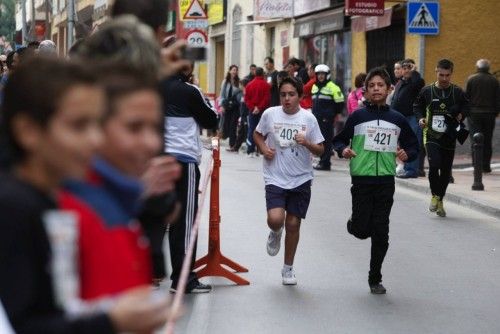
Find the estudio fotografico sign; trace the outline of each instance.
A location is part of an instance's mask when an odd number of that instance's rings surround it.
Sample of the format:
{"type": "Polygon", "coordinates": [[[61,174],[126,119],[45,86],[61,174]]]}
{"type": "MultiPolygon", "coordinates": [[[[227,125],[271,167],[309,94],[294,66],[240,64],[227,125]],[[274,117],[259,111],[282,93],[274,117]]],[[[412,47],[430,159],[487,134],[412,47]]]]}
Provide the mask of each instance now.
{"type": "Polygon", "coordinates": [[[346,4],[345,8],[346,12],[346,15],[351,16],[355,15],[366,16],[380,16],[384,15],[384,0],[346,0],[346,4]]]}

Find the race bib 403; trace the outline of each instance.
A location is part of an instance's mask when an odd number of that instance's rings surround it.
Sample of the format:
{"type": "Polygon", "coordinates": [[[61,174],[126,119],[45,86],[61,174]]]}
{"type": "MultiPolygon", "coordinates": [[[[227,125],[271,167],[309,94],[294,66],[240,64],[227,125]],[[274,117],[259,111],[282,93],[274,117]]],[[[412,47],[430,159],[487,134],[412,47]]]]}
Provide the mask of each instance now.
{"type": "Polygon", "coordinates": [[[371,125],[366,127],[366,133],[365,138],[364,149],[369,151],[386,152],[396,152],[399,134],[399,130],[396,128],[371,125]]]}
{"type": "Polygon", "coordinates": [[[280,147],[284,148],[292,146],[296,144],[295,137],[299,132],[305,131],[305,125],[298,124],[282,123],[274,123],[274,136],[275,140],[279,145],[280,147]]]}

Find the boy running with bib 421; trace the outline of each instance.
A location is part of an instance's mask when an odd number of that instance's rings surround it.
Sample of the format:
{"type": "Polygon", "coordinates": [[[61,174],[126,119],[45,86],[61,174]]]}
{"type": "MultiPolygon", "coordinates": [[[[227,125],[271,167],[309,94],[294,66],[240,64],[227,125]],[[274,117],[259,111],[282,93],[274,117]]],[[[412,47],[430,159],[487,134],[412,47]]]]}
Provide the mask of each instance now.
{"type": "Polygon", "coordinates": [[[411,161],[417,158],[419,145],[417,138],[403,115],[387,106],[385,102],[389,92],[390,82],[389,74],[382,68],[375,68],[368,74],[365,83],[367,101],[365,107],[357,110],[348,118],[343,131],[333,139],[334,148],[340,156],[350,159],[350,172],[352,179],[352,215],[347,224],[348,232],[360,239],[371,238],[371,257],[368,281],[372,294],[383,294],[387,292],[382,283],[381,267],[389,245],[389,218],[393,202],[395,186],[396,157],[403,161],[411,161]]]}
{"type": "Polygon", "coordinates": [[[324,140],[315,117],[300,107],[299,102],[303,92],[302,83],[292,78],[285,78],[280,83],[279,90],[281,106],[271,107],[265,111],[254,133],[254,140],[264,156],[263,167],[266,194],[267,218],[268,225],[271,229],[267,243],[267,251],[269,255],[274,256],[279,252],[283,225],[286,231],[284,265],[282,272],[282,281],[284,285],[295,285],[297,282],[293,268],[293,263],[299,239],[299,234],[301,219],[305,218],[310,201],[313,170],[311,154],[321,155],[324,149],[322,144],[324,140]]]}

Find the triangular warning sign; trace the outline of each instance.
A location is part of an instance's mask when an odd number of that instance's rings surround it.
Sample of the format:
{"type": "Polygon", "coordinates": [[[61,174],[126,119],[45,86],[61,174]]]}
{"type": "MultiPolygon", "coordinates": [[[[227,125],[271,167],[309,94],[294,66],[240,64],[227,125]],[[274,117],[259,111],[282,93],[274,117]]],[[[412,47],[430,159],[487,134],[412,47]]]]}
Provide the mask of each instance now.
{"type": "Polygon", "coordinates": [[[437,24],[425,3],[422,3],[419,9],[410,23],[409,26],[413,28],[437,28],[437,24]]]}
{"type": "Polygon", "coordinates": [[[192,1],[186,13],[183,18],[184,19],[207,19],[207,15],[205,11],[199,1],[200,0],[192,0],[192,1]]]}

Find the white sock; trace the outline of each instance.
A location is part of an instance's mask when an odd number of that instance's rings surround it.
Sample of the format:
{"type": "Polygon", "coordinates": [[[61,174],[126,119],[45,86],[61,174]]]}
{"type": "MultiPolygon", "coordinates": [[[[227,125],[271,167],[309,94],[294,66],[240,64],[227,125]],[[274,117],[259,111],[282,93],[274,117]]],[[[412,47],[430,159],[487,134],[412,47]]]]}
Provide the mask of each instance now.
{"type": "Polygon", "coordinates": [[[293,269],[293,266],[288,265],[284,264],[283,269],[285,271],[289,271],[293,269]]]}

